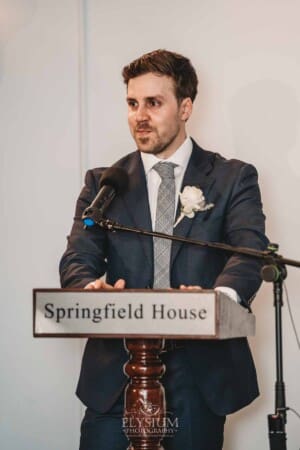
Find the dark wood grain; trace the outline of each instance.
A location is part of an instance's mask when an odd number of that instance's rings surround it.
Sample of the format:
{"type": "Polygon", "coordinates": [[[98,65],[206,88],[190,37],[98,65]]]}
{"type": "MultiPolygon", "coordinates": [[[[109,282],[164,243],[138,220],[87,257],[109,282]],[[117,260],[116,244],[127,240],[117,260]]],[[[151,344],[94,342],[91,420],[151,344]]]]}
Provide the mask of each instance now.
{"type": "Polygon", "coordinates": [[[163,339],[125,339],[125,346],[129,353],[129,360],[124,367],[124,371],[130,380],[125,392],[124,416],[123,423],[125,425],[124,430],[130,442],[128,450],[162,450],[161,441],[164,436],[164,421],[166,417],[166,405],[164,389],[160,381],[161,378],[165,372],[165,367],[160,358],[160,353],[163,348],[163,339]]]}

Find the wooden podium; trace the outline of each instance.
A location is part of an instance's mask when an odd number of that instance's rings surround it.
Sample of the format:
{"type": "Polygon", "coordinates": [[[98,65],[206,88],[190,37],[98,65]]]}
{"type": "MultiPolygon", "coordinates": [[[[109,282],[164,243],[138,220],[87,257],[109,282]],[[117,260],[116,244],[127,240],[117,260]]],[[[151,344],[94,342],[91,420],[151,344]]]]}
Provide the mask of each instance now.
{"type": "Polygon", "coordinates": [[[128,362],[124,365],[124,372],[130,378],[125,391],[124,404],[123,429],[130,443],[127,450],[162,450],[161,441],[165,435],[175,433],[177,424],[167,414],[164,390],[160,380],[166,370],[159,356],[164,351],[165,339],[177,340],[196,339],[225,339],[255,335],[255,316],[221,293],[211,290],[194,291],[170,290],[111,290],[33,289],[33,337],[82,337],[105,338],[124,338],[125,348],[129,354],[128,362]]]}

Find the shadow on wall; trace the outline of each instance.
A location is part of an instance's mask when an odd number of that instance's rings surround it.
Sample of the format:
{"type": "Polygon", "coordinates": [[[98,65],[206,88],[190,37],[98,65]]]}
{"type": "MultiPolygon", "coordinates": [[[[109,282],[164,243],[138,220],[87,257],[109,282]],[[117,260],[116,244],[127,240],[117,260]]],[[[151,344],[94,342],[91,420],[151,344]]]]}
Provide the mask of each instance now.
{"type": "Polygon", "coordinates": [[[300,122],[300,104],[297,97],[297,92],[293,87],[278,80],[264,79],[249,84],[238,91],[232,99],[229,107],[235,153],[239,159],[254,163],[258,170],[259,174],[266,214],[268,218],[268,229],[269,237],[274,240],[271,235],[280,237],[280,231],[279,226],[284,224],[285,219],[289,219],[289,224],[291,228],[300,226],[300,218],[297,217],[298,205],[292,201],[293,196],[300,190],[300,152],[296,149],[299,136],[300,122]]]}

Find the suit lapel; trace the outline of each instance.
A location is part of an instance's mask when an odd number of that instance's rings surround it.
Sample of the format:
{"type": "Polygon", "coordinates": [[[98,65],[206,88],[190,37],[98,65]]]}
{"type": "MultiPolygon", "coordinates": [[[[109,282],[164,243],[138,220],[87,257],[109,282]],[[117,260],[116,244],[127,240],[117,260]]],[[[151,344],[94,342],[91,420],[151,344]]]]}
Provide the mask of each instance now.
{"type": "MultiPolygon", "coordinates": [[[[129,189],[122,197],[128,215],[132,226],[147,230],[151,230],[152,226],[146,179],[140,153],[136,150],[123,166],[127,170],[129,177],[129,189]]],[[[181,190],[187,185],[199,187],[203,192],[208,203],[209,201],[209,192],[215,180],[211,175],[215,157],[214,153],[204,151],[193,141],[193,150],[183,180],[181,190]]],[[[149,265],[153,268],[153,241],[150,237],[137,235],[142,247],[149,265]]],[[[174,230],[174,235],[187,237],[193,224],[194,220],[184,217],[174,230]]],[[[171,267],[180,249],[183,244],[178,242],[172,242],[171,267]]],[[[204,220],[208,213],[210,212],[198,212],[197,222],[204,220]]],[[[176,219],[180,213],[180,204],[178,204],[176,219]]]]}
{"type": "MultiPolygon", "coordinates": [[[[126,209],[134,227],[147,230],[151,230],[152,228],[151,217],[148,196],[145,173],[139,152],[138,151],[134,153],[127,168],[129,179],[129,187],[128,192],[124,195],[123,200],[126,206],[126,209]]],[[[137,236],[140,241],[146,257],[151,266],[153,266],[153,248],[152,239],[149,237],[138,235],[137,236]]]]}
{"type": "MultiPolygon", "coordinates": [[[[192,186],[199,187],[203,192],[207,202],[209,202],[208,193],[212,186],[215,180],[209,173],[212,171],[215,154],[202,150],[193,140],[193,150],[185,173],[180,191],[182,192],[185,186],[192,186]]],[[[187,237],[193,224],[194,220],[187,217],[184,217],[174,229],[173,235],[187,237]]],[[[171,267],[182,245],[187,245],[179,242],[173,242],[171,257],[171,267]]],[[[198,212],[198,222],[204,219],[207,213],[203,212],[198,212]]],[[[176,221],[180,214],[180,202],[179,200],[177,210],[176,221]]]]}

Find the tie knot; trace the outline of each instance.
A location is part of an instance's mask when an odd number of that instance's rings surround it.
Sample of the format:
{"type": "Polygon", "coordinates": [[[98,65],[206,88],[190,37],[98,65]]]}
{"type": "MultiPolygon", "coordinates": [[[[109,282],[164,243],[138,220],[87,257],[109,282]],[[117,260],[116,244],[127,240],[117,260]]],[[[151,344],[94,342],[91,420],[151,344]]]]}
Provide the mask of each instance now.
{"type": "Polygon", "coordinates": [[[160,175],[161,179],[175,178],[174,177],[174,170],[176,166],[178,165],[170,162],[159,162],[153,166],[153,169],[160,175]]]}

